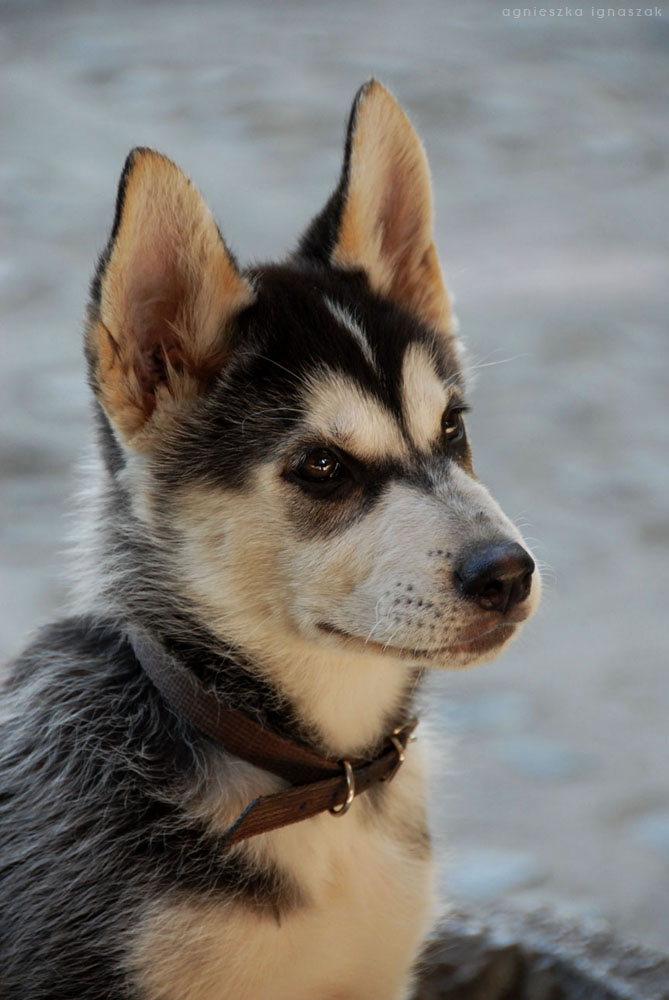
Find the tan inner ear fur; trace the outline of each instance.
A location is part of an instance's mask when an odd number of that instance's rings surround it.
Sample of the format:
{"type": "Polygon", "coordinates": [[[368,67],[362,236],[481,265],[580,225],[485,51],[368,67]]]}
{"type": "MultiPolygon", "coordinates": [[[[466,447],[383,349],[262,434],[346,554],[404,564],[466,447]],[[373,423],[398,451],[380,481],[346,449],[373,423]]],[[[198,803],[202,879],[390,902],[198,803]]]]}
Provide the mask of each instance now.
{"type": "Polygon", "coordinates": [[[424,150],[408,118],[389,92],[378,81],[371,81],[360,100],[354,124],[348,184],[343,215],[332,258],[333,263],[347,269],[363,269],[367,274],[372,288],[418,316],[429,326],[450,333],[451,317],[449,296],[444,284],[432,234],[432,200],[429,170],[424,150]]]}
{"type": "Polygon", "coordinates": [[[89,333],[101,402],[123,439],[140,448],[149,442],[144,427],[184,400],[195,396],[224,361],[226,350],[225,327],[233,317],[252,301],[253,293],[225,247],[212,216],[196,189],[174,163],[152,150],[136,151],[127,178],[120,224],[102,281],[99,318],[89,333]]]}

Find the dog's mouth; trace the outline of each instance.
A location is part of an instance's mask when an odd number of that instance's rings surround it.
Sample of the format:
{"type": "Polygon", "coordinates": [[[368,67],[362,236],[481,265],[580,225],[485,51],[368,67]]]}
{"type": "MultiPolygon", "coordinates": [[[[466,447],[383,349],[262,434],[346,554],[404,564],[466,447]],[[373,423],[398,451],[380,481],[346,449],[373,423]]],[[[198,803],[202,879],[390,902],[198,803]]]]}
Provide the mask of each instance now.
{"type": "Polygon", "coordinates": [[[357,636],[329,623],[319,623],[318,628],[329,635],[341,640],[347,647],[390,655],[409,657],[422,660],[439,659],[445,655],[454,656],[466,655],[473,656],[482,655],[506,643],[517,630],[519,623],[498,622],[492,628],[486,629],[471,637],[452,643],[428,649],[422,649],[379,642],[357,636]]]}

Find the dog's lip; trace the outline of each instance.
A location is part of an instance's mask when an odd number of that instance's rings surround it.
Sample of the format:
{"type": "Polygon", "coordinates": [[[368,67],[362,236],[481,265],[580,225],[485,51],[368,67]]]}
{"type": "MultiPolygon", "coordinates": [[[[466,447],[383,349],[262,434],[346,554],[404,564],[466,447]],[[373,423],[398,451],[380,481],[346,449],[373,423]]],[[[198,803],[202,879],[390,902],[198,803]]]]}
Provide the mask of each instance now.
{"type": "Polygon", "coordinates": [[[445,653],[449,654],[472,653],[478,654],[486,652],[507,641],[516,630],[519,621],[513,622],[503,620],[497,622],[490,628],[484,629],[473,636],[451,644],[447,644],[431,649],[420,649],[381,643],[358,636],[330,623],[319,623],[317,628],[348,642],[354,642],[367,650],[390,654],[408,654],[416,658],[429,659],[436,658],[445,653]]]}
{"type": "Polygon", "coordinates": [[[446,647],[447,651],[451,653],[468,653],[481,654],[487,652],[510,639],[518,627],[517,623],[502,621],[492,628],[471,639],[446,647]]]}

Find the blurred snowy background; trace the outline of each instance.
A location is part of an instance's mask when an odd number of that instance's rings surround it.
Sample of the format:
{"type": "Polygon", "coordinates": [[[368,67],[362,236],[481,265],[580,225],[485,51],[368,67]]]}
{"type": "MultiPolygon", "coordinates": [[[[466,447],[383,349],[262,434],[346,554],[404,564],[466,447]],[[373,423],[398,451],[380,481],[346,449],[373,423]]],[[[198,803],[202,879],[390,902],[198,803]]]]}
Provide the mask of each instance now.
{"type": "Polygon", "coordinates": [[[465,0],[339,0],[338,4],[250,0],[235,2],[0,2],[1,353],[0,394],[3,588],[0,603],[2,655],[18,651],[28,631],[57,612],[63,601],[62,554],[77,460],[87,438],[87,407],[80,339],[88,280],[111,223],[116,181],[127,150],[138,143],[156,146],[180,163],[204,193],[242,261],[282,252],[323,202],[338,173],[343,125],[355,89],[372,73],[394,90],[425,141],[434,176],[438,245],[468,345],[480,369],[470,424],[478,473],[524,530],[549,568],[543,609],[503,659],[476,671],[434,678],[432,719],[453,736],[448,760],[433,774],[436,824],[449,843],[443,887],[465,902],[505,899],[523,906],[547,902],[564,912],[609,919],[622,934],[669,950],[669,700],[666,597],[669,593],[669,343],[667,297],[669,15],[648,17],[574,17],[506,16],[500,3],[465,0]]]}

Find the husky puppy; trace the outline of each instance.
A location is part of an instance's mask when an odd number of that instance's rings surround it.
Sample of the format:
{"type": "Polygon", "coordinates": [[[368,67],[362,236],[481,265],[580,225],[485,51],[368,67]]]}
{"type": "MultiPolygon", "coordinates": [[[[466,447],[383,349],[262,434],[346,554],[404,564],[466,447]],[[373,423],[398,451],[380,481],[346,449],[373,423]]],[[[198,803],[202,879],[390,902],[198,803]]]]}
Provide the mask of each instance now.
{"type": "Polygon", "coordinates": [[[12,667],[2,701],[0,792],[0,996],[9,1000],[396,1000],[411,995],[413,964],[431,917],[431,861],[425,814],[421,740],[397,743],[425,667],[462,668],[491,658],[511,640],[538,604],[540,582],[518,532],[474,475],[465,424],[466,396],[453,320],[433,241],[430,183],[425,153],[403,110],[374,79],[360,89],[350,114],[341,180],[286,262],[240,270],[196,189],[172,161],[147,148],[133,150],[122,173],[111,235],[93,280],[86,332],[86,354],[95,404],[99,457],[76,613],[43,629],[12,667]],[[138,651],[137,634],[224,710],[235,710],[259,731],[342,766],[335,817],[327,809],[232,842],[230,832],[258,796],[289,796],[292,783],[207,734],[151,677],[138,651]],[[351,760],[376,758],[389,733],[403,767],[353,798],[351,760]]]}

